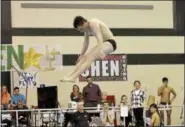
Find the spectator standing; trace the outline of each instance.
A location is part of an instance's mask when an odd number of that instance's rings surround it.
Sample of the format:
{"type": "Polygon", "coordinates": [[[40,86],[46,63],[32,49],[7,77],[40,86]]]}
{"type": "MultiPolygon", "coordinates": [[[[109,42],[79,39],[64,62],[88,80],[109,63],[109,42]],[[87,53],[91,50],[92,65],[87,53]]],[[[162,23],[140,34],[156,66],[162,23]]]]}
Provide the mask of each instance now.
{"type": "Polygon", "coordinates": [[[144,126],[143,111],[143,106],[145,105],[143,105],[146,99],[146,95],[144,91],[142,90],[141,89],[141,85],[140,80],[139,82],[138,80],[134,82],[135,89],[131,91],[131,105],[133,109],[134,114],[136,121],[136,125],[137,127],[144,126]]]}
{"type": "MultiPolygon", "coordinates": [[[[173,88],[168,85],[168,78],[164,77],[162,80],[163,84],[162,86],[158,88],[158,96],[162,97],[161,98],[160,101],[160,105],[165,106],[169,105],[167,106],[171,107],[170,106],[176,97],[176,93],[173,88]],[[173,95],[172,100],[171,98],[170,94],[171,95],[172,93],[173,95]]],[[[172,110],[168,110],[166,111],[167,113],[167,124],[170,125],[171,125],[171,114],[172,110]]],[[[164,111],[161,111],[161,119],[163,123],[164,121],[164,111]]]]}
{"type": "Polygon", "coordinates": [[[83,95],[85,103],[85,107],[97,107],[97,105],[101,103],[101,97],[102,93],[101,95],[101,90],[99,86],[98,85],[93,83],[92,77],[88,76],[87,79],[88,84],[83,88],[83,95]]]}
{"type": "MultiPolygon", "coordinates": [[[[123,106],[128,106],[129,107],[127,96],[126,95],[122,95],[120,103],[120,108],[123,106]]],[[[129,123],[133,122],[132,121],[132,117],[131,113],[130,108],[129,108],[128,115],[128,117],[125,117],[125,123],[126,127],[130,124],[129,123]]],[[[123,117],[120,118],[122,122],[124,119],[123,117]]]]}

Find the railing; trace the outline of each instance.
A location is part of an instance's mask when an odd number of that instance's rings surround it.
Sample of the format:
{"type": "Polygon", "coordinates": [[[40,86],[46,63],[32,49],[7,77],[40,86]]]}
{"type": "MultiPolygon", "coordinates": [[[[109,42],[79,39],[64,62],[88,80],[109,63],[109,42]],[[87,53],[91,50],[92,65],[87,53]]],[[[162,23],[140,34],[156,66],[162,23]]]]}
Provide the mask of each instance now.
{"type": "MultiPolygon", "coordinates": [[[[2,114],[13,112],[15,112],[16,116],[16,125],[19,126],[18,117],[18,112],[31,112],[31,120],[33,123],[33,114],[38,115],[39,119],[41,117],[41,115],[47,114],[52,112],[53,114],[57,114],[57,123],[59,118],[58,115],[59,114],[63,114],[67,112],[68,113],[73,113],[77,110],[74,108],[57,108],[55,109],[35,109],[19,110],[1,110],[2,114]]],[[[85,112],[92,113],[99,113],[103,111],[103,107],[87,107],[83,109],[87,111],[85,112]]],[[[178,106],[180,105],[171,105],[167,106],[160,106],[158,107],[159,111],[164,111],[171,110],[172,107],[177,107],[182,108],[183,112],[184,110],[184,105],[178,106]]],[[[120,113],[120,107],[111,107],[109,108],[115,111],[113,112],[117,112],[120,113]]],[[[144,108],[144,113],[143,115],[145,119],[146,117],[146,111],[150,108],[146,107],[142,107],[144,108]]],[[[165,111],[164,114],[164,126],[168,125],[167,124],[167,118],[165,114],[165,111]]],[[[39,120],[39,122],[37,126],[40,126],[41,125],[41,121],[39,120]]],[[[60,125],[62,125],[62,121],[60,121],[60,125]]],[[[132,108],[130,105],[129,108],[132,108]]],[[[145,124],[146,126],[146,123],[145,124]]]]}

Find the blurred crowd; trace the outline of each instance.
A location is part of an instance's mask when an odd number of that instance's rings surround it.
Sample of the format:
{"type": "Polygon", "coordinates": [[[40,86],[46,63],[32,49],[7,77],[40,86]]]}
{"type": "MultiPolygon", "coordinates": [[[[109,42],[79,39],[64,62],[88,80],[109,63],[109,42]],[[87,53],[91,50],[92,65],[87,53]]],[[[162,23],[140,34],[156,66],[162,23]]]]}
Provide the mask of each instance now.
{"type": "MultiPolygon", "coordinates": [[[[109,95],[105,92],[102,92],[98,84],[94,84],[92,77],[88,76],[87,79],[87,85],[83,89],[81,93],[79,86],[75,84],[72,89],[70,96],[71,102],[76,102],[77,106],[77,110],[74,114],[65,113],[65,117],[64,126],[72,125],[76,127],[83,126],[91,126],[93,119],[91,118],[96,118],[96,122],[99,121],[101,126],[112,126],[116,125],[116,117],[115,112],[112,107],[116,107],[115,97],[109,95]],[[103,111],[99,113],[89,113],[84,110],[84,107],[100,107],[103,111]]],[[[148,97],[148,101],[146,100],[147,96],[145,92],[141,86],[141,82],[138,80],[133,82],[134,88],[130,93],[129,98],[125,95],[121,95],[120,103],[116,106],[120,108],[127,106],[128,108],[128,115],[125,117],[121,116],[119,117],[120,125],[131,126],[129,125],[134,125],[138,127],[143,126],[145,122],[147,126],[161,126],[164,122],[164,111],[159,111],[160,106],[166,106],[170,107],[176,97],[176,93],[173,88],[168,85],[168,78],[164,77],[162,80],[162,85],[158,89],[157,94],[160,98],[160,102],[156,103],[155,97],[148,97]],[[145,106],[149,106],[146,114],[146,118],[144,118],[143,114],[145,106]]],[[[17,110],[28,109],[28,106],[26,104],[26,99],[23,94],[19,93],[19,88],[15,87],[12,96],[8,91],[6,86],[2,86],[1,99],[1,110],[17,110]]],[[[31,126],[30,117],[30,112],[18,112],[18,119],[19,123],[26,124],[27,126],[31,126]]],[[[14,111],[11,115],[12,119],[11,120],[5,119],[3,122],[16,125],[16,119],[14,111]]],[[[167,115],[167,125],[171,125],[171,109],[166,111],[167,115]]],[[[32,106],[32,108],[39,108],[36,106],[32,106]]]]}
{"type": "MultiPolygon", "coordinates": [[[[120,116],[121,125],[125,124],[127,126],[132,125],[133,121],[135,126],[144,126],[144,123],[147,123],[148,126],[159,126],[164,124],[164,111],[159,112],[158,108],[160,107],[167,106],[171,109],[167,110],[166,109],[167,117],[167,125],[171,125],[171,110],[172,112],[170,105],[171,105],[176,97],[176,93],[173,88],[168,85],[168,78],[164,77],[163,79],[162,77],[162,83],[161,87],[158,88],[157,94],[160,98],[160,102],[157,102],[154,96],[149,96],[147,101],[146,99],[147,97],[145,92],[142,88],[141,86],[141,82],[138,80],[134,81],[133,86],[134,84],[134,88],[131,92],[129,100],[127,96],[128,95],[122,95],[120,100],[120,104],[117,106],[120,107],[127,106],[129,107],[128,116],[124,118],[120,116]],[[144,118],[143,113],[144,111],[144,107],[148,107],[149,110],[148,110],[146,114],[146,118],[144,118]],[[170,97],[172,93],[173,97],[170,97]]],[[[76,85],[73,86],[73,91],[71,94],[71,101],[81,102],[82,100],[84,103],[84,107],[96,107],[100,104],[103,108],[104,112],[103,112],[98,115],[97,115],[100,119],[103,125],[107,126],[111,126],[115,125],[115,112],[108,107],[111,106],[116,106],[115,102],[115,98],[112,98],[112,100],[108,99],[109,95],[105,92],[101,92],[101,90],[98,84],[94,84],[92,79],[91,77],[87,77],[87,86],[84,87],[81,94],[79,87],[76,85]]]]}
{"type": "MultiPolygon", "coordinates": [[[[1,97],[1,110],[25,110],[29,108],[26,105],[26,101],[25,96],[20,93],[19,92],[19,88],[17,87],[14,88],[14,94],[10,95],[10,93],[8,91],[6,86],[2,86],[1,97]]],[[[28,112],[19,112],[18,115],[18,119],[19,123],[20,123],[30,126],[30,121],[29,116],[30,118],[30,113],[28,112]]],[[[15,112],[11,112],[11,114],[7,113],[7,115],[11,115],[10,116],[3,120],[2,123],[7,123],[8,126],[13,125],[11,124],[16,125],[16,116],[15,112]]]]}

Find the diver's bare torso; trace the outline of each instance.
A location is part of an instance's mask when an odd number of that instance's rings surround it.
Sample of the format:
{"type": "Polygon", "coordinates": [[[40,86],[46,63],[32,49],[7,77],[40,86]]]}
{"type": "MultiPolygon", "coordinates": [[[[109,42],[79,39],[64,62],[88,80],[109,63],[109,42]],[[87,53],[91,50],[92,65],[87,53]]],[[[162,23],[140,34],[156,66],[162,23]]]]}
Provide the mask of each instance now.
{"type": "Polygon", "coordinates": [[[97,19],[92,19],[88,21],[90,28],[86,31],[85,31],[87,35],[91,36],[89,35],[95,36],[96,34],[94,30],[93,32],[93,25],[95,25],[95,24],[99,26],[103,40],[103,42],[107,41],[107,40],[111,39],[115,40],[114,39],[113,35],[111,31],[107,25],[101,21],[97,19]]]}

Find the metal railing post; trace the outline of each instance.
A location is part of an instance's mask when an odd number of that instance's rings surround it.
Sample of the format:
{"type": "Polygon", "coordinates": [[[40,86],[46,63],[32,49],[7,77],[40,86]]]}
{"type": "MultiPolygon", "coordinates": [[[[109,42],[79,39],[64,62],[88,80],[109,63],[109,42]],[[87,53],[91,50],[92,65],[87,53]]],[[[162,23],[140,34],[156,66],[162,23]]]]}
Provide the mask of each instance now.
{"type": "Polygon", "coordinates": [[[40,115],[40,110],[38,110],[38,116],[39,120],[38,124],[40,124],[38,126],[40,127],[41,123],[40,125],[41,119],[40,121],[41,117],[40,119],[41,113],[40,115]]]}
{"type": "Polygon", "coordinates": [[[18,110],[16,110],[16,126],[19,126],[18,117],[18,110]]]}

